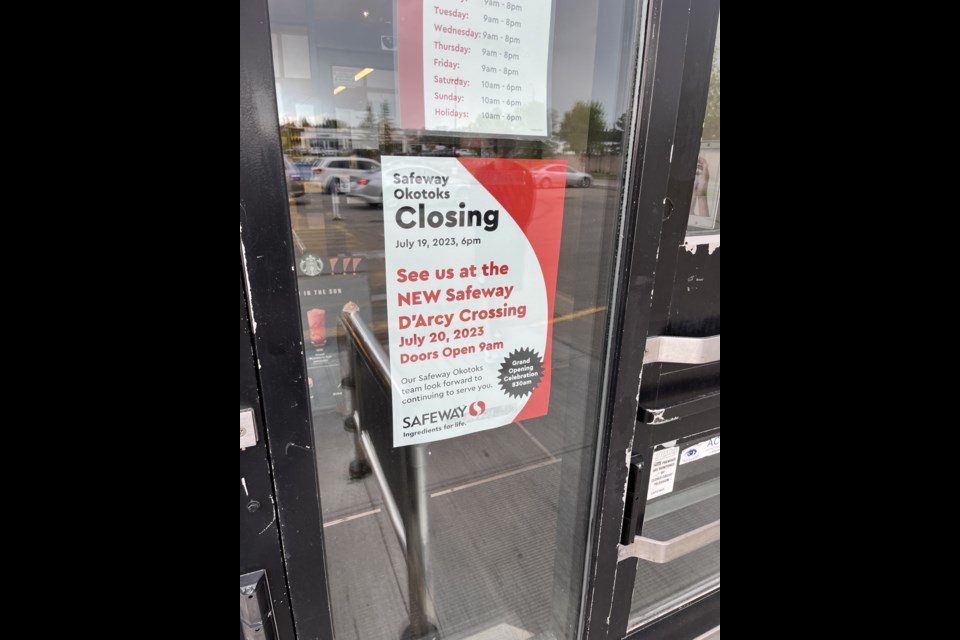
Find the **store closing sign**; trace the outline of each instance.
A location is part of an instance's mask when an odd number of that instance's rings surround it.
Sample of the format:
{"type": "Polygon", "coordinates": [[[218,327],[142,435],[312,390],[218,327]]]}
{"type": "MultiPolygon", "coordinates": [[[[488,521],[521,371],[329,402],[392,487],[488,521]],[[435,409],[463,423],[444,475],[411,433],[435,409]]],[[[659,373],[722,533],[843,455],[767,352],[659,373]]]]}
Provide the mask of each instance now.
{"type": "Polygon", "coordinates": [[[382,166],[390,364],[395,387],[392,395],[394,447],[451,438],[545,415],[549,405],[552,321],[565,188],[539,188],[537,174],[558,161],[457,158],[382,157],[382,166]]]}

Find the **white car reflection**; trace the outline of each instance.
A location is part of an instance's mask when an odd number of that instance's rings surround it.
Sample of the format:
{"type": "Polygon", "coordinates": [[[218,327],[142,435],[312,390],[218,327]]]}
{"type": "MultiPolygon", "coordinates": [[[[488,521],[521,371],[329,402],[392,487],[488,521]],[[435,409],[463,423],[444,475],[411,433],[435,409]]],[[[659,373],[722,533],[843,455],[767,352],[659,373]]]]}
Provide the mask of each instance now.
{"type": "Polygon", "coordinates": [[[590,174],[574,169],[568,165],[556,163],[558,164],[549,164],[531,171],[535,179],[535,183],[542,188],[557,188],[563,186],[586,188],[592,186],[593,178],[590,174]]]}
{"type": "Polygon", "coordinates": [[[372,207],[382,206],[383,201],[382,194],[382,181],[381,172],[378,170],[356,175],[350,176],[349,183],[344,184],[343,192],[352,198],[357,198],[362,200],[372,207]]]}

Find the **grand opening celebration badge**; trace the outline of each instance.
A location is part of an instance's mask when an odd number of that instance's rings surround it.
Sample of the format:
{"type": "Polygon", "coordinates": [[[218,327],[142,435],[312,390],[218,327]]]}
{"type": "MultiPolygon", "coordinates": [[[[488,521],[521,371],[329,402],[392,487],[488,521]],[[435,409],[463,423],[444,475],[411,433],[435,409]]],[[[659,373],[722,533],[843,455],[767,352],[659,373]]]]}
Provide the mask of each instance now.
{"type": "Polygon", "coordinates": [[[564,200],[564,182],[542,180],[543,173],[564,163],[556,161],[383,156],[382,167],[390,368],[395,387],[392,396],[394,447],[450,438],[502,426],[519,420],[546,415],[549,406],[552,321],[564,200]]]}

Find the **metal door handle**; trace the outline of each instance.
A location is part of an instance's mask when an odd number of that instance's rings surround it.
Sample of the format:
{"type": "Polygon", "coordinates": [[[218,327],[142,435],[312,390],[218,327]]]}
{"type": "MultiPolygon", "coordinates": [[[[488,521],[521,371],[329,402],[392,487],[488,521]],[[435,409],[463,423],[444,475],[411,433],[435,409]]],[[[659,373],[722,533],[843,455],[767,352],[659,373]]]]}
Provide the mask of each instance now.
{"type": "Polygon", "coordinates": [[[649,364],[658,362],[667,363],[702,364],[720,361],[720,334],[702,338],[665,336],[658,336],[648,337],[646,343],[643,364],[649,364]]]}
{"type": "Polygon", "coordinates": [[[636,537],[630,545],[620,545],[618,552],[618,561],[634,557],[657,563],[666,563],[690,553],[712,543],[720,540],[720,519],[704,526],[666,541],[660,541],[645,537],[636,537]]]}

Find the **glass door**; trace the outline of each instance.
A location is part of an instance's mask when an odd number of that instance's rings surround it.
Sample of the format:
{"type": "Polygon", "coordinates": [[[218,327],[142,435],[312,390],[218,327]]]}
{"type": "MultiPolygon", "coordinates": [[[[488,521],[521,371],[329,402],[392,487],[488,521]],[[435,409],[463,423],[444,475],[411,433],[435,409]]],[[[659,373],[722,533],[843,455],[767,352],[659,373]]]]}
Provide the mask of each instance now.
{"type": "Polygon", "coordinates": [[[626,603],[616,610],[617,634],[640,638],[693,638],[712,633],[719,635],[720,553],[720,49],[719,2],[697,2],[689,13],[674,154],[667,194],[676,211],[664,221],[640,392],[640,408],[632,452],[630,504],[622,533],[616,590],[618,602],[626,603]]]}
{"type": "MultiPolygon", "coordinates": [[[[656,582],[626,552],[628,534],[666,543],[711,517],[718,504],[718,453],[674,467],[671,491],[647,499],[651,465],[718,435],[718,409],[710,404],[712,375],[644,360],[644,342],[680,324],[669,285],[683,260],[707,261],[719,251],[683,248],[694,185],[699,147],[691,135],[690,111],[702,118],[708,77],[699,72],[693,39],[705,37],[704,61],[712,48],[712,27],[694,26],[711,7],[661,1],[593,0],[253,0],[241,4],[241,250],[263,409],[263,429],[276,489],[276,528],[282,541],[288,603],[298,638],[620,638],[631,629],[644,634],[683,603],[719,594],[708,563],[680,574],[662,591],[633,586],[656,582]],[[639,508],[627,508],[628,490],[638,497],[639,508]],[[700,411],[681,416],[692,399],[700,411]]],[[[714,234],[719,224],[719,173],[708,160],[707,220],[691,226],[714,234]]]]}
{"type": "Polygon", "coordinates": [[[598,453],[611,348],[611,321],[625,208],[623,198],[641,17],[635,2],[587,0],[370,0],[269,0],[269,28],[305,369],[313,431],[332,624],[337,639],[431,637],[438,629],[444,638],[575,638],[579,631],[588,573],[598,453]]]}

